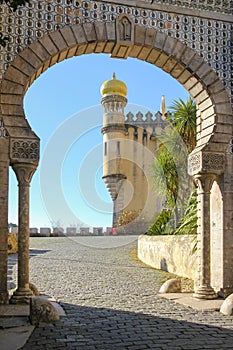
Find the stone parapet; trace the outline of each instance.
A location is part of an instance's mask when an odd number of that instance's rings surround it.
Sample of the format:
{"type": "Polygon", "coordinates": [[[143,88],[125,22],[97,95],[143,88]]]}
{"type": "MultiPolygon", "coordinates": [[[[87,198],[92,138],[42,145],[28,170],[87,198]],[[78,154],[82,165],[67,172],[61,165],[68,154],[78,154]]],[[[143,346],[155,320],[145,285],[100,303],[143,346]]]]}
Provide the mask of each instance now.
{"type": "Polygon", "coordinates": [[[198,275],[198,268],[196,260],[196,252],[192,252],[195,245],[195,235],[161,236],[151,236],[143,235],[138,237],[138,258],[144,263],[157,269],[159,269],[185,277],[196,280],[198,275]]]}

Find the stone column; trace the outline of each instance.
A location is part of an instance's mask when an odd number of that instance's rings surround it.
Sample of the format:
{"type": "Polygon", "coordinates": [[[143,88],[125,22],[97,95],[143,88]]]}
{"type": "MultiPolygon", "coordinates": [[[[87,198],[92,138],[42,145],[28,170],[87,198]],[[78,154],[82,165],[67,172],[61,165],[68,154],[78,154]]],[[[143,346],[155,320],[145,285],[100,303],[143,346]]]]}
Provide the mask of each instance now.
{"type": "Polygon", "coordinates": [[[20,163],[20,162],[12,165],[17,177],[19,190],[18,213],[18,218],[19,222],[18,226],[18,287],[11,299],[10,302],[16,304],[22,304],[29,303],[32,293],[29,287],[29,239],[30,235],[29,228],[29,200],[30,182],[33,175],[37,167],[33,164],[27,163],[20,163]]]}
{"type": "Polygon", "coordinates": [[[195,175],[194,178],[197,186],[198,202],[198,221],[199,253],[200,254],[199,259],[200,259],[199,264],[200,264],[199,269],[199,284],[195,290],[193,297],[203,299],[215,299],[217,296],[214,290],[210,285],[211,281],[210,270],[210,193],[213,182],[216,178],[214,174],[201,174],[199,175],[195,175]]]}
{"type": "Polygon", "coordinates": [[[8,250],[8,197],[9,175],[9,139],[7,138],[0,132],[0,209],[0,269],[0,304],[8,303],[7,277],[8,250]]]}

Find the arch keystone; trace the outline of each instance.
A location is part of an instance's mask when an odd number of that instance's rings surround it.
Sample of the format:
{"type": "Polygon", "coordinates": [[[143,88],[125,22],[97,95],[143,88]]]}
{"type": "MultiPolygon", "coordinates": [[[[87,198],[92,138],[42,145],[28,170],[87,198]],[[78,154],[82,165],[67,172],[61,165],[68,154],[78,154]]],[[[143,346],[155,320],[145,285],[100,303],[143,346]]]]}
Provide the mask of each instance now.
{"type": "Polygon", "coordinates": [[[112,52],[111,57],[114,57],[126,59],[129,55],[131,49],[134,42],[134,38],[136,41],[136,34],[134,34],[134,25],[133,21],[129,15],[125,14],[121,14],[116,20],[115,26],[116,30],[116,44],[112,52]]]}

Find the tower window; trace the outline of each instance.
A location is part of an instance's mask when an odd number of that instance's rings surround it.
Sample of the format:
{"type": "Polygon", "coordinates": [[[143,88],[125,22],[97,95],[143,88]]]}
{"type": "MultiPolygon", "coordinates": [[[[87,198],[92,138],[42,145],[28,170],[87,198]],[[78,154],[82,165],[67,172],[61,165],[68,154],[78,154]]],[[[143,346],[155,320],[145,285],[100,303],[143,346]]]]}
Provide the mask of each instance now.
{"type": "Polygon", "coordinates": [[[105,142],[104,145],[104,156],[107,156],[107,142],[105,142]]]}
{"type": "Polygon", "coordinates": [[[121,155],[120,152],[120,141],[117,141],[117,156],[119,157],[121,155]]]}

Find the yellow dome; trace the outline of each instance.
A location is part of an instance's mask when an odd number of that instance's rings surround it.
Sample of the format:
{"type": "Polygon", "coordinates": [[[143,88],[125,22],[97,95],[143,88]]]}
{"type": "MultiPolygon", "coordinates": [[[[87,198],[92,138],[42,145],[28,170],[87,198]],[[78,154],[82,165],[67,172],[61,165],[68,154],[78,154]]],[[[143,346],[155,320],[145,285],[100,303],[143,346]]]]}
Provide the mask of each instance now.
{"type": "Polygon", "coordinates": [[[116,79],[115,73],[113,73],[113,76],[111,80],[108,80],[103,83],[100,89],[100,92],[103,97],[111,95],[117,95],[124,96],[124,98],[127,94],[127,87],[125,83],[120,80],[116,79]]]}

